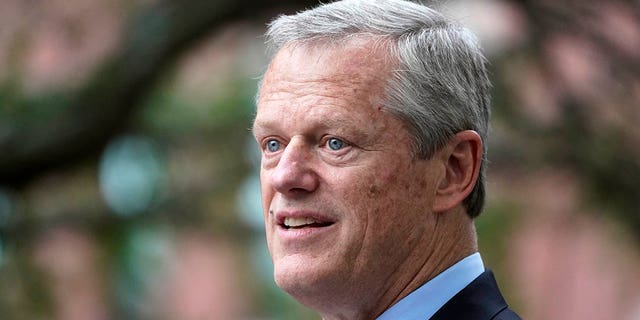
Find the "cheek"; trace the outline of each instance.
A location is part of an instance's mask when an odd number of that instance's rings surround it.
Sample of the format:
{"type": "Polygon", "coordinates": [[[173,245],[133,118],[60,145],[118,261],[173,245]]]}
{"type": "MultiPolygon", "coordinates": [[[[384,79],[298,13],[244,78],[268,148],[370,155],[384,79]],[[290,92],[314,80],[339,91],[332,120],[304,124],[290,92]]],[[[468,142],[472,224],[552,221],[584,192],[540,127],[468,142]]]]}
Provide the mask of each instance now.
{"type": "Polygon", "coordinates": [[[375,268],[393,265],[395,261],[402,259],[407,253],[398,249],[397,243],[415,244],[416,240],[425,233],[424,199],[421,194],[419,184],[411,181],[412,177],[406,173],[386,169],[376,173],[368,173],[365,185],[345,203],[352,204],[356,220],[355,224],[358,231],[352,234],[359,234],[360,245],[358,255],[360,264],[370,265],[372,263],[378,264],[375,268]],[[380,262],[381,256],[385,257],[380,262]]]}
{"type": "Polygon", "coordinates": [[[274,194],[274,190],[270,186],[268,182],[270,178],[263,170],[260,173],[260,187],[261,201],[263,208],[264,213],[268,212],[269,207],[274,194]]]}
{"type": "Polygon", "coordinates": [[[350,184],[351,189],[344,190],[351,194],[346,202],[359,208],[357,214],[362,217],[375,220],[382,218],[387,214],[400,199],[401,193],[398,189],[398,185],[400,177],[397,172],[384,168],[368,170],[362,174],[356,183],[350,184]]]}
{"type": "Polygon", "coordinates": [[[386,166],[377,170],[372,170],[367,173],[363,187],[359,193],[358,197],[368,204],[370,210],[370,214],[374,215],[373,219],[401,219],[404,217],[410,219],[425,212],[433,199],[433,194],[429,191],[434,189],[429,179],[424,177],[419,174],[419,170],[413,170],[405,168],[386,166]]]}
{"type": "Polygon", "coordinates": [[[416,189],[415,185],[418,181],[404,171],[396,167],[385,166],[376,170],[370,170],[375,174],[370,174],[367,179],[366,188],[366,198],[371,199],[378,199],[382,197],[387,197],[396,200],[398,195],[403,195],[405,197],[414,195],[416,189]]]}

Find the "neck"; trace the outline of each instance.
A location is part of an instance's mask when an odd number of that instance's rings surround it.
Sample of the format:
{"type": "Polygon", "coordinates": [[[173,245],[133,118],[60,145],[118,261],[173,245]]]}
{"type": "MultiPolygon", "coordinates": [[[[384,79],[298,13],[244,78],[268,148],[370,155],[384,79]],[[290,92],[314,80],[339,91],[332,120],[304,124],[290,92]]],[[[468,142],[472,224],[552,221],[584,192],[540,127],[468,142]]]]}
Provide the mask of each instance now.
{"type": "Polygon", "coordinates": [[[472,219],[467,216],[465,212],[461,210],[460,212],[451,212],[440,215],[437,219],[441,220],[437,225],[431,245],[433,250],[428,254],[422,254],[416,253],[416,257],[409,257],[414,261],[410,261],[409,266],[413,263],[415,267],[397,278],[389,293],[395,292],[387,296],[386,301],[391,301],[383,305],[386,306],[375,314],[379,315],[387,309],[418,288],[464,258],[478,251],[476,231],[472,219]]]}
{"type": "Polygon", "coordinates": [[[393,274],[387,280],[378,299],[372,304],[370,309],[355,311],[345,318],[345,313],[338,315],[323,315],[323,320],[352,319],[373,320],[393,305],[430,280],[445,270],[466,257],[478,251],[477,244],[477,238],[473,221],[462,210],[436,214],[436,222],[432,234],[425,239],[425,246],[417,247],[413,254],[407,257],[393,274]]]}

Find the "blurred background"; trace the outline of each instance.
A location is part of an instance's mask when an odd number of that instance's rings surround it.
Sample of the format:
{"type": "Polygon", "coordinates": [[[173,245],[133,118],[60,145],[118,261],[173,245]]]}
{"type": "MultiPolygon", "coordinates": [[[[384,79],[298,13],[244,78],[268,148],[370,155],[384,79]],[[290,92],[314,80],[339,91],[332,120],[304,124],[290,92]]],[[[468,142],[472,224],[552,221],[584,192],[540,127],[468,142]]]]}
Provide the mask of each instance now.
{"type": "MultiPolygon", "coordinates": [[[[259,155],[250,132],[257,80],[267,64],[262,37],[267,21],[281,13],[291,13],[313,5],[318,1],[144,0],[1,0],[0,5],[0,318],[80,320],[126,319],[206,320],[211,319],[319,319],[275,287],[262,227],[258,176],[259,155]]],[[[525,319],[640,319],[640,5],[637,1],[450,0],[431,3],[477,33],[489,59],[494,93],[487,209],[476,222],[485,263],[494,270],[508,300],[525,319]]]]}

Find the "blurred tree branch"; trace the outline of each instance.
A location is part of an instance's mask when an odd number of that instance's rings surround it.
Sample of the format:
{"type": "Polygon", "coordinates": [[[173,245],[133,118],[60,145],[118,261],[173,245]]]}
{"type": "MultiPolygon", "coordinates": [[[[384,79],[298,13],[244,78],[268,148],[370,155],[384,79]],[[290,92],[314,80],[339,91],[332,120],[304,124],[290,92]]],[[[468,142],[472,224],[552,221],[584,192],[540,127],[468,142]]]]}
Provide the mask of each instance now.
{"type": "MultiPolygon", "coordinates": [[[[616,9],[628,14],[636,25],[640,25],[640,5],[631,1],[584,1],[554,2],[539,0],[514,1],[522,10],[530,25],[532,39],[528,48],[548,83],[558,91],[561,120],[555,125],[548,127],[533,125],[526,119],[518,119],[513,112],[508,114],[517,121],[509,121],[514,129],[532,137],[532,147],[545,155],[544,161],[573,171],[588,192],[592,193],[600,208],[605,209],[629,227],[640,242],[640,208],[638,186],[640,179],[640,134],[633,128],[639,119],[638,106],[640,102],[634,88],[640,81],[640,49],[625,51],[602,31],[611,27],[602,23],[603,10],[617,5],[616,9]],[[599,59],[590,62],[601,67],[606,74],[600,74],[600,81],[595,89],[598,99],[586,98],[563,82],[562,71],[556,70],[557,62],[546,50],[557,35],[565,35],[589,45],[599,59]],[[602,109],[617,115],[618,122],[602,117],[602,109]]],[[[518,99],[507,93],[507,105],[518,106],[518,99]]],[[[503,82],[508,80],[496,79],[503,82]]]]}
{"type": "Polygon", "coordinates": [[[144,9],[132,19],[125,32],[125,38],[119,50],[102,65],[87,84],[72,95],[69,105],[53,120],[42,126],[14,129],[0,137],[0,184],[18,187],[26,184],[43,173],[59,167],[72,165],[100,151],[110,137],[126,126],[127,119],[141,104],[163,72],[192,44],[215,29],[229,22],[245,19],[255,19],[275,6],[291,6],[295,8],[316,4],[318,1],[272,0],[259,1],[207,0],[188,1],[184,0],[164,0],[144,9]]]}

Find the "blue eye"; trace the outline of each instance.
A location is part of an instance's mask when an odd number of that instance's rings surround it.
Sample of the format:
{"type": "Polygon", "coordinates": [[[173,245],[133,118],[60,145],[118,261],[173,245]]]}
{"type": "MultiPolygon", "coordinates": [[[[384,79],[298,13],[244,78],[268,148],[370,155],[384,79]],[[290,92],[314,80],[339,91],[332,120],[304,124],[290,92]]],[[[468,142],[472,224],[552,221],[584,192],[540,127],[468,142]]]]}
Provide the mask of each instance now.
{"type": "Polygon", "coordinates": [[[345,142],[337,138],[330,138],[327,142],[327,146],[332,150],[336,151],[342,149],[346,144],[345,142]]]}
{"type": "Polygon", "coordinates": [[[281,144],[279,141],[272,139],[270,140],[268,140],[266,144],[266,149],[270,152],[275,152],[279,150],[281,146],[281,144]]]}

